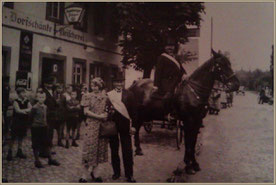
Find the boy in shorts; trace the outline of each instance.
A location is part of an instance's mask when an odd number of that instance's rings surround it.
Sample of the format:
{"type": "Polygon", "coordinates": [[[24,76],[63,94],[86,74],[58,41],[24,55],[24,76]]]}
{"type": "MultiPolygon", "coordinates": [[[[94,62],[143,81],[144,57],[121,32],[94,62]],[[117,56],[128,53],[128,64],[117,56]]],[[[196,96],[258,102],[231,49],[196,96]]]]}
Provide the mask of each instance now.
{"type": "Polygon", "coordinates": [[[29,101],[26,97],[26,93],[24,88],[20,87],[15,90],[18,96],[18,98],[14,101],[13,106],[14,107],[13,114],[13,119],[11,127],[11,136],[12,138],[9,144],[9,148],[8,153],[7,160],[10,161],[13,159],[12,150],[14,142],[17,138],[18,144],[17,157],[25,159],[26,155],[22,153],[22,143],[25,136],[26,136],[27,130],[29,123],[29,114],[31,110],[32,107],[29,101]]]}
{"type": "Polygon", "coordinates": [[[31,111],[32,121],[31,133],[32,135],[32,146],[35,159],[35,167],[39,168],[43,168],[44,167],[41,163],[39,159],[39,152],[43,151],[47,151],[48,163],[50,165],[60,166],[60,163],[53,159],[52,159],[50,150],[51,144],[51,142],[49,136],[49,132],[46,118],[47,112],[47,106],[43,103],[46,99],[46,94],[43,92],[39,91],[36,95],[37,103],[33,106],[31,111]]]}
{"type": "Polygon", "coordinates": [[[81,109],[79,100],[77,100],[77,92],[73,90],[71,93],[71,99],[68,101],[66,101],[67,116],[67,120],[66,124],[67,128],[66,141],[66,148],[69,148],[69,136],[71,129],[72,131],[72,146],[77,147],[78,147],[78,144],[76,142],[76,137],[75,135],[78,123],[79,123],[79,119],[80,111],[81,109]]]}

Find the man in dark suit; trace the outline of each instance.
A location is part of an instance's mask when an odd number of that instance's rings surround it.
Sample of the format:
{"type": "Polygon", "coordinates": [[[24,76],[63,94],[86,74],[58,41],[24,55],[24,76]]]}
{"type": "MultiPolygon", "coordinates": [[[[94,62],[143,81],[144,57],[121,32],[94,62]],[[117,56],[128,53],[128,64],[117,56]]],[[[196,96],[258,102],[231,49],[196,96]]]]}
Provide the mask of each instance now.
{"type": "Polygon", "coordinates": [[[53,139],[54,131],[56,123],[55,123],[57,111],[56,110],[58,106],[57,102],[56,101],[54,96],[53,87],[54,79],[50,77],[51,78],[46,79],[44,83],[44,86],[43,91],[45,92],[46,96],[45,104],[47,107],[47,122],[49,130],[49,137],[51,144],[52,147],[53,145],[52,141],[53,139]]]}
{"type": "Polygon", "coordinates": [[[120,77],[113,81],[113,86],[114,84],[115,89],[107,93],[109,98],[109,102],[111,103],[114,108],[115,112],[112,117],[112,119],[116,124],[118,132],[118,135],[114,136],[110,138],[110,142],[112,165],[114,173],[112,177],[113,181],[117,179],[121,176],[120,164],[119,149],[119,134],[120,136],[122,150],[125,173],[125,177],[127,178],[127,182],[136,182],[133,176],[133,154],[131,138],[131,134],[135,134],[135,127],[131,122],[135,123],[134,119],[137,119],[137,111],[135,111],[136,106],[136,102],[133,93],[129,91],[124,89],[124,79],[121,74],[120,77]]]}
{"type": "Polygon", "coordinates": [[[158,87],[157,94],[162,97],[168,93],[172,94],[173,93],[176,86],[181,80],[182,76],[186,73],[180,62],[175,59],[175,54],[177,51],[177,43],[176,39],[172,37],[168,37],[165,44],[164,51],[158,59],[157,63],[155,67],[154,86],[158,87]]]}

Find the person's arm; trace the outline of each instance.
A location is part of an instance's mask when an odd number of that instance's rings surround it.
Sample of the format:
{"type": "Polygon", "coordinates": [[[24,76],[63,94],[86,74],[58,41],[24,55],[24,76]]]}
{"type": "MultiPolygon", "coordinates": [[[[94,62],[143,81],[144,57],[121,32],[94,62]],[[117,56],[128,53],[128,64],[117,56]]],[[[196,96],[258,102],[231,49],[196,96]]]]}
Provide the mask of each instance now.
{"type": "Polygon", "coordinates": [[[161,83],[161,80],[163,71],[163,67],[162,63],[163,63],[161,59],[162,58],[159,58],[155,67],[154,82],[154,86],[160,87],[161,83]]]}
{"type": "Polygon", "coordinates": [[[77,103],[75,107],[76,110],[80,110],[81,109],[80,102],[78,100],[77,103]]]}
{"type": "Polygon", "coordinates": [[[48,108],[49,107],[45,106],[45,113],[44,117],[45,115],[45,121],[47,125],[47,112],[48,108]]]}
{"type": "Polygon", "coordinates": [[[74,109],[74,105],[71,106],[71,105],[67,103],[66,106],[67,104],[67,109],[69,110],[73,110],[74,109]]]}
{"type": "Polygon", "coordinates": [[[14,101],[13,106],[15,110],[16,113],[25,114],[27,114],[25,110],[24,109],[20,109],[19,105],[18,105],[17,101],[14,101]]]}
{"type": "Polygon", "coordinates": [[[33,121],[36,110],[35,107],[32,107],[30,111],[30,117],[32,123],[33,121]]]}
{"type": "Polygon", "coordinates": [[[86,116],[98,119],[104,119],[108,116],[105,116],[105,114],[100,114],[100,115],[93,112],[89,110],[89,107],[84,107],[84,113],[86,116]]]}
{"type": "Polygon", "coordinates": [[[29,108],[25,109],[28,113],[31,112],[32,108],[32,106],[30,102],[28,102],[28,107],[29,108]]]}

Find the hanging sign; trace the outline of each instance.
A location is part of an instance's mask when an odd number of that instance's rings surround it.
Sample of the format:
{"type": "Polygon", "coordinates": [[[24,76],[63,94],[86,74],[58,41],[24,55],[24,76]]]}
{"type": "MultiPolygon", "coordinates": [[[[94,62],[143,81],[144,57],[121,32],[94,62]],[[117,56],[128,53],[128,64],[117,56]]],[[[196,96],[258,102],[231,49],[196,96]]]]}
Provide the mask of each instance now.
{"type": "Polygon", "coordinates": [[[19,62],[19,70],[22,71],[26,71],[30,72],[31,71],[32,57],[32,52],[33,34],[31,32],[23,31],[21,31],[20,40],[20,45],[19,62]]]}

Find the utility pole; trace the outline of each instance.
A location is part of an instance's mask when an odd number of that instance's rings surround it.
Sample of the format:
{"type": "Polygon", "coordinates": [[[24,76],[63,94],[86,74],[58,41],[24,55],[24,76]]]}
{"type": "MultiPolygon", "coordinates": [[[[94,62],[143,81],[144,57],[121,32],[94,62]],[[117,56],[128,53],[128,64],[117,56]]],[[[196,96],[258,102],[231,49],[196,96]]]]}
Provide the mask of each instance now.
{"type": "Polygon", "coordinates": [[[212,56],[213,40],[213,17],[211,17],[211,50],[210,55],[212,56]]]}

